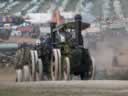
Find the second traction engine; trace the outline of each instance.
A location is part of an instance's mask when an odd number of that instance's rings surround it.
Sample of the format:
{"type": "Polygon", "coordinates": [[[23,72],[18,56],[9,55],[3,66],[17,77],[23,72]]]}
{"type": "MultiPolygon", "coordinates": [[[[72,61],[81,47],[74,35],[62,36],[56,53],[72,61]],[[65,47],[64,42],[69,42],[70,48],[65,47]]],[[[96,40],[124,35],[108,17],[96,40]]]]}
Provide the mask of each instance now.
{"type": "MultiPolygon", "coordinates": [[[[81,34],[81,30],[88,28],[90,25],[91,24],[81,22],[82,20],[81,16],[80,15],[76,15],[75,17],[75,21],[66,23],[60,25],[56,25],[56,23],[52,23],[50,24],[51,28],[51,33],[41,38],[39,44],[32,49],[31,47],[29,52],[30,56],[30,59],[28,59],[29,62],[26,69],[24,69],[24,64],[19,69],[15,69],[18,70],[23,70],[24,74],[30,74],[25,76],[29,76],[27,77],[23,76],[22,74],[22,80],[20,80],[21,76],[17,75],[17,81],[22,81],[37,80],[71,80],[73,75],[79,75],[81,79],[81,80],[85,80],[94,79],[95,70],[95,66],[93,60],[90,55],[89,50],[86,48],[84,48],[83,41],[84,41],[82,36],[81,34]],[[23,79],[26,78],[28,79],[23,79]]],[[[18,74],[18,72],[17,70],[17,74],[18,74]]]]}

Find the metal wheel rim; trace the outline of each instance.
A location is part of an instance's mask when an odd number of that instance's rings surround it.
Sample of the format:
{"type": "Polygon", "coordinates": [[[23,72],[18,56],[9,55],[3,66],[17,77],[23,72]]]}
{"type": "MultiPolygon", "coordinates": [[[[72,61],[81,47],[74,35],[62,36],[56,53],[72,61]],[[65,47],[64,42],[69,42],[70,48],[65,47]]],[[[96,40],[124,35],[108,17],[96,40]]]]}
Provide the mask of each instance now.
{"type": "Polygon", "coordinates": [[[39,79],[42,80],[43,78],[43,64],[41,59],[38,59],[38,63],[39,71],[39,79]]]}
{"type": "Polygon", "coordinates": [[[16,69],[16,82],[22,82],[23,80],[23,74],[22,69],[16,69]]]}
{"type": "Polygon", "coordinates": [[[37,50],[34,50],[35,62],[36,64],[38,60],[38,55],[37,50]]]}
{"type": "Polygon", "coordinates": [[[60,49],[57,49],[58,61],[58,67],[59,65],[58,69],[59,67],[58,72],[58,77],[59,75],[58,79],[61,80],[62,78],[62,72],[61,59],[61,53],[60,49]]]}
{"type": "Polygon", "coordinates": [[[95,63],[94,57],[91,57],[92,63],[90,68],[89,75],[90,79],[93,80],[95,76],[95,68],[96,70],[95,66],[96,68],[95,63]]]}
{"type": "MultiPolygon", "coordinates": [[[[38,54],[37,50],[34,50],[34,57],[35,69],[35,80],[37,81],[41,80],[39,73],[37,69],[37,63],[39,65],[38,62],[39,64],[38,59],[39,61],[38,54]]],[[[39,67],[40,66],[38,66],[38,67],[39,67]]]]}
{"type": "Polygon", "coordinates": [[[29,65],[24,65],[23,68],[23,73],[24,81],[30,81],[30,72],[29,65]]]}
{"type": "Polygon", "coordinates": [[[70,76],[70,62],[69,57],[65,57],[64,59],[65,63],[62,65],[64,65],[63,69],[64,68],[63,70],[64,74],[63,72],[64,78],[64,80],[69,80],[70,76]]]}
{"type": "Polygon", "coordinates": [[[36,68],[35,64],[35,60],[34,51],[32,50],[30,51],[31,57],[31,64],[32,62],[31,66],[32,70],[31,68],[32,72],[32,80],[35,80],[36,78],[36,70],[35,66],[36,68]]]}
{"type": "Polygon", "coordinates": [[[51,60],[51,79],[53,80],[57,80],[58,78],[58,56],[57,58],[58,54],[57,56],[57,50],[55,49],[53,49],[53,52],[51,60]]]}

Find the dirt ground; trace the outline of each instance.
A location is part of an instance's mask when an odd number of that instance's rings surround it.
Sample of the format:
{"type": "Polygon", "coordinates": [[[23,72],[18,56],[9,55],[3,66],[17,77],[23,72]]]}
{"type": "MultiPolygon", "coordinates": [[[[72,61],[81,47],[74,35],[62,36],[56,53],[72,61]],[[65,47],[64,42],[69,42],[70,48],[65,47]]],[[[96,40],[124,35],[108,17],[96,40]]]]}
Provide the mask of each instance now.
{"type": "Polygon", "coordinates": [[[53,81],[35,82],[36,83],[32,82],[28,83],[29,82],[23,83],[16,83],[4,82],[0,82],[0,86],[3,86],[1,87],[0,88],[0,96],[127,96],[128,92],[128,82],[126,81],[108,81],[100,80],[98,81],[53,81]]]}
{"type": "MultiPolygon", "coordinates": [[[[15,80],[15,73],[14,68],[10,67],[6,68],[0,68],[0,96],[128,96],[128,81],[119,81],[115,80],[111,81],[107,80],[96,80],[80,81],[76,80],[68,81],[52,81],[30,82],[16,83],[15,80]]],[[[98,77],[103,79],[103,77],[105,77],[105,71],[101,72],[102,74],[97,73],[98,77]],[[102,76],[103,74],[104,76],[102,76]]],[[[110,73],[114,71],[112,69],[112,71],[110,73]]],[[[118,75],[113,75],[116,76],[118,75]]]]}
{"type": "Polygon", "coordinates": [[[13,67],[7,67],[5,68],[0,68],[0,82],[5,81],[15,81],[15,71],[13,67]]]}

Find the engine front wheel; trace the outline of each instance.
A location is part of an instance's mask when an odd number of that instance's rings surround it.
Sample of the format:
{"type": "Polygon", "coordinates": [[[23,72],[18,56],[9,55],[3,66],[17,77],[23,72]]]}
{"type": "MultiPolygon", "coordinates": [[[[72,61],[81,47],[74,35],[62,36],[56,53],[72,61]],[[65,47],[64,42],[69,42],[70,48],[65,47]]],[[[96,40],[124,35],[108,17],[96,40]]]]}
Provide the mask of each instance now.
{"type": "Polygon", "coordinates": [[[53,51],[52,55],[51,60],[51,79],[54,80],[58,80],[59,75],[58,77],[58,75],[59,71],[58,73],[59,69],[58,71],[59,66],[58,55],[57,49],[53,49],[52,53],[53,51]]]}
{"type": "Polygon", "coordinates": [[[70,78],[70,61],[69,57],[65,57],[63,61],[63,74],[64,80],[69,80],[70,78]]]}
{"type": "Polygon", "coordinates": [[[24,65],[23,68],[23,77],[24,81],[30,81],[30,72],[29,65],[24,65]]]}
{"type": "Polygon", "coordinates": [[[90,66],[89,74],[88,72],[89,78],[90,80],[94,80],[95,78],[95,74],[96,70],[95,61],[94,57],[91,57],[92,63],[90,66]]]}
{"type": "Polygon", "coordinates": [[[22,69],[16,69],[16,82],[22,82],[23,80],[23,74],[22,69]]]}
{"type": "Polygon", "coordinates": [[[95,78],[95,72],[96,68],[94,59],[95,58],[91,57],[92,62],[89,67],[88,72],[84,72],[80,73],[80,76],[81,80],[94,80],[95,78]]]}
{"type": "Polygon", "coordinates": [[[39,75],[39,80],[43,80],[43,63],[41,59],[39,59],[37,60],[38,68],[38,75],[39,73],[38,77],[39,75]]]}

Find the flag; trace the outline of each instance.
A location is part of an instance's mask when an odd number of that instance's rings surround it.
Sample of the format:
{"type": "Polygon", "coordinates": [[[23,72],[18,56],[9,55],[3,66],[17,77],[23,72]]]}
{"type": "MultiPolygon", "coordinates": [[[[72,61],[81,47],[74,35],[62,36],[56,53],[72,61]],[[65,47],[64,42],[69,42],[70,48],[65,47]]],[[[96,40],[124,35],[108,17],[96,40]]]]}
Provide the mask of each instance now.
{"type": "Polygon", "coordinates": [[[57,23],[55,24],[59,25],[64,23],[64,18],[61,16],[59,11],[58,10],[53,13],[52,22],[57,23]]]}

